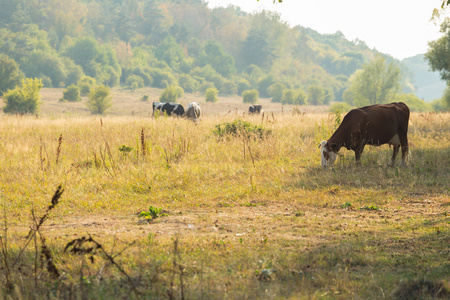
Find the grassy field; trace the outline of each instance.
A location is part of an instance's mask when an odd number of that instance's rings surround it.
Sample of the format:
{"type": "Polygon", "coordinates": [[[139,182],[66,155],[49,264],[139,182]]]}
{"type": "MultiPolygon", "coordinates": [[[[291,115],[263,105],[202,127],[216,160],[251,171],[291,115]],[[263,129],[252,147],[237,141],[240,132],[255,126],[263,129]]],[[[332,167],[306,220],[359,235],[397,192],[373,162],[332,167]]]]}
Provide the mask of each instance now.
{"type": "Polygon", "coordinates": [[[2,225],[0,274],[2,282],[2,296],[6,299],[52,298],[75,299],[147,298],[152,299],[393,299],[450,298],[450,114],[411,113],[409,138],[411,155],[408,167],[386,167],[392,151],[388,146],[367,147],[362,157],[362,166],[355,166],[353,152],[342,150],[334,168],[325,170],[320,167],[319,141],[329,138],[335,127],[335,116],[327,113],[325,107],[301,107],[304,114],[292,115],[292,107],[282,107],[263,98],[264,117],[241,114],[247,107],[239,97],[223,98],[216,104],[205,103],[200,96],[186,95],[180,101],[183,105],[194,100],[200,102],[205,114],[200,122],[194,123],[181,118],[151,117],[151,102],[157,99],[157,90],[128,91],[114,90],[114,107],[107,116],[91,116],[83,103],[61,103],[62,89],[45,89],[42,93],[44,103],[39,116],[11,116],[2,114],[0,125],[2,225]],[[214,132],[219,124],[231,123],[237,120],[248,122],[264,131],[263,137],[240,133],[219,138],[214,132]],[[156,215],[152,220],[138,217],[143,210],[156,215]],[[151,96],[148,102],[139,101],[144,94],[151,96]]]}

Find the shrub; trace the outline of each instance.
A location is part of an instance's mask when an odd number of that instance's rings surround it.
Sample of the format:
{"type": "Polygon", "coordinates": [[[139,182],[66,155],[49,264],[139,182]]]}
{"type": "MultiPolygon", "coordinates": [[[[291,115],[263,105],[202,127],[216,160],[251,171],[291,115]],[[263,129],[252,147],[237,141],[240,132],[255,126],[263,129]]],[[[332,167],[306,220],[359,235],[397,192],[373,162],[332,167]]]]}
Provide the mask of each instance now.
{"type": "Polygon", "coordinates": [[[270,96],[272,97],[272,102],[279,103],[282,101],[283,96],[283,92],[286,88],[286,86],[284,84],[280,83],[276,83],[272,85],[271,85],[269,89],[270,96]]]}
{"type": "Polygon", "coordinates": [[[144,80],[141,76],[133,74],[132,74],[128,76],[126,80],[126,85],[132,89],[133,90],[144,87],[144,80]]]}
{"type": "Polygon", "coordinates": [[[242,95],[242,94],[245,90],[249,90],[251,89],[251,85],[249,81],[245,79],[241,79],[237,84],[237,91],[238,95],[242,95]]]}
{"type": "Polygon", "coordinates": [[[177,98],[178,99],[183,96],[184,92],[182,88],[178,86],[170,86],[166,88],[160,96],[159,101],[162,102],[177,102],[177,98]]]}
{"type": "Polygon", "coordinates": [[[301,105],[305,105],[307,102],[307,94],[302,90],[298,90],[296,96],[295,94],[294,104],[301,105]]]}
{"type": "Polygon", "coordinates": [[[219,137],[219,138],[223,138],[229,136],[236,136],[242,134],[247,134],[247,136],[252,136],[260,138],[264,138],[271,134],[271,130],[264,129],[262,125],[253,125],[248,122],[240,120],[236,120],[233,122],[228,122],[216,125],[213,134],[219,137]]]}
{"type": "Polygon", "coordinates": [[[218,101],[217,94],[218,96],[218,92],[216,88],[210,88],[206,90],[206,102],[212,102],[214,103],[218,101]]]}
{"type": "Polygon", "coordinates": [[[329,111],[332,113],[347,113],[350,109],[351,111],[351,107],[348,103],[342,102],[336,102],[338,103],[334,103],[329,107],[329,111]]]}
{"type": "Polygon", "coordinates": [[[81,97],[82,96],[86,96],[90,93],[92,88],[94,87],[96,83],[95,79],[89,76],[84,76],[78,81],[78,85],[81,97]]]}
{"type": "Polygon", "coordinates": [[[283,94],[281,102],[283,104],[294,104],[294,91],[290,89],[288,89],[283,91],[283,94]]]}
{"type": "Polygon", "coordinates": [[[81,101],[81,99],[78,87],[74,85],[70,85],[64,92],[63,90],[63,100],[65,100],[71,102],[76,102],[81,101]]]}
{"type": "Polygon", "coordinates": [[[3,95],[6,104],[3,109],[5,113],[9,113],[30,114],[37,113],[39,108],[40,96],[39,92],[43,85],[40,79],[33,79],[27,78],[22,81],[22,85],[14,89],[9,91],[3,95]]]}
{"type": "Polygon", "coordinates": [[[110,96],[110,91],[108,87],[104,86],[97,86],[90,92],[88,98],[87,105],[92,114],[103,114],[106,110],[112,106],[112,96],[110,96]]]}
{"type": "Polygon", "coordinates": [[[255,89],[253,90],[248,90],[243,92],[242,94],[243,98],[243,102],[245,103],[249,103],[253,104],[256,103],[259,97],[259,92],[255,89]]]}

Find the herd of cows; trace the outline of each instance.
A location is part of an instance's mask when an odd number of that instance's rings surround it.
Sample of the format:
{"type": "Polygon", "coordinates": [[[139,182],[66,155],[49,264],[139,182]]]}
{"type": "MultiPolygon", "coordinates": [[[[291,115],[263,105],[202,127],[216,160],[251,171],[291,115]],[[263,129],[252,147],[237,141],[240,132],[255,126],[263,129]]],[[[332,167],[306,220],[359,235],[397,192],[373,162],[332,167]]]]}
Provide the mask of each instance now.
{"type": "MultiPolygon", "coordinates": [[[[339,151],[342,147],[355,152],[356,163],[359,164],[362,153],[366,145],[379,146],[385,144],[393,145],[393,154],[389,166],[393,166],[400,147],[402,150],[402,158],[401,165],[405,165],[409,152],[408,139],[407,137],[410,111],[408,107],[405,103],[399,102],[397,103],[374,105],[353,109],[346,114],[338,128],[329,139],[320,143],[319,147],[321,155],[321,164],[324,168],[332,165],[335,161],[339,151]]],[[[192,102],[188,104],[186,111],[182,105],[177,103],[169,103],[153,102],[153,115],[157,114],[184,116],[191,120],[196,121],[201,117],[202,113],[200,106],[197,102],[192,102]]],[[[262,105],[250,105],[248,112],[250,114],[260,114],[262,110],[262,105]]]]}
{"type": "MultiPolygon", "coordinates": [[[[188,105],[185,111],[184,107],[180,104],[176,103],[171,103],[153,102],[152,106],[153,108],[153,117],[156,114],[160,114],[170,116],[174,115],[180,117],[184,116],[189,119],[195,121],[201,118],[202,112],[200,105],[196,102],[192,102],[188,104],[188,105]]],[[[249,114],[260,114],[262,110],[262,105],[251,105],[249,108],[249,114]]]]}

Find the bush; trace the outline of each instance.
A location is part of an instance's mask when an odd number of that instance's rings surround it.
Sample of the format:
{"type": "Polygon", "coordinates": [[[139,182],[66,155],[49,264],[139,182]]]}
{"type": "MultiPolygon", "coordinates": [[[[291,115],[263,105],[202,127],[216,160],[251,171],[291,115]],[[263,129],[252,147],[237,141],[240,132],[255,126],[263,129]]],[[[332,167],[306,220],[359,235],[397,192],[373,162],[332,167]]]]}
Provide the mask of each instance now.
{"type": "Polygon", "coordinates": [[[132,74],[128,76],[126,80],[126,86],[130,87],[133,90],[144,87],[144,80],[141,76],[133,74],[132,74]]]}
{"type": "Polygon", "coordinates": [[[335,102],[337,103],[333,103],[329,108],[329,111],[332,113],[336,114],[337,113],[346,113],[351,110],[351,106],[347,103],[343,102],[335,102]]]}
{"type": "Polygon", "coordinates": [[[259,93],[258,91],[254,89],[255,90],[250,90],[244,91],[242,95],[243,95],[243,102],[245,103],[249,103],[253,104],[256,103],[259,97],[259,93]]]}
{"type": "Polygon", "coordinates": [[[65,100],[71,102],[76,102],[81,101],[81,99],[78,87],[74,85],[70,85],[64,92],[63,90],[63,100],[65,100]]]}
{"type": "Polygon", "coordinates": [[[216,125],[213,134],[219,137],[219,138],[223,138],[229,136],[237,136],[241,134],[247,134],[247,136],[252,136],[260,138],[264,138],[271,134],[271,130],[267,130],[261,125],[253,125],[248,122],[240,120],[236,120],[233,122],[228,122],[216,125]]]}
{"type": "Polygon", "coordinates": [[[302,90],[298,90],[294,100],[294,104],[301,105],[305,105],[307,102],[307,94],[302,90]]]}
{"type": "Polygon", "coordinates": [[[283,94],[281,103],[284,104],[294,104],[294,91],[290,89],[288,89],[283,91],[283,94]]]}
{"type": "Polygon", "coordinates": [[[86,96],[90,93],[92,88],[94,87],[96,83],[95,79],[89,76],[84,76],[78,81],[78,85],[81,97],[82,96],[86,96]]]}
{"type": "Polygon", "coordinates": [[[183,96],[184,92],[182,88],[177,86],[170,86],[166,88],[160,96],[159,101],[160,102],[177,102],[177,98],[178,99],[183,96]]]}
{"type": "Polygon", "coordinates": [[[242,95],[242,94],[245,90],[249,90],[251,89],[251,85],[249,81],[245,79],[241,79],[237,84],[237,91],[238,95],[242,95]]]}
{"type": "Polygon", "coordinates": [[[3,95],[6,104],[3,109],[5,113],[9,113],[30,114],[37,113],[39,108],[40,96],[39,92],[43,86],[41,80],[36,78],[34,79],[27,78],[22,81],[22,85],[14,89],[9,91],[3,95]]]}
{"type": "Polygon", "coordinates": [[[108,87],[104,86],[98,86],[91,90],[88,97],[87,105],[92,114],[103,114],[106,110],[112,106],[112,96],[110,96],[110,91],[108,87]]]}
{"type": "Polygon", "coordinates": [[[218,90],[215,88],[210,88],[206,90],[206,102],[212,102],[214,103],[218,101],[217,94],[218,96],[218,90]]]}

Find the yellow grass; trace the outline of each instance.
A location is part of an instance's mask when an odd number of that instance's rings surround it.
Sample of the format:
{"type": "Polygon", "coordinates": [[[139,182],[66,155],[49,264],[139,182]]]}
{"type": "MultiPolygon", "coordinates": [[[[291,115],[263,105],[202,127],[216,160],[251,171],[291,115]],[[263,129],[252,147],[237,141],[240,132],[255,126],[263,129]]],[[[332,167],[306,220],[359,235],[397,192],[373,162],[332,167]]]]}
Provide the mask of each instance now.
{"type": "Polygon", "coordinates": [[[293,116],[290,108],[262,100],[266,112],[264,117],[243,115],[247,107],[237,98],[221,98],[217,104],[203,103],[198,95],[186,95],[180,102],[201,102],[205,115],[198,124],[181,118],[151,117],[151,102],[140,102],[141,93],[156,97],[156,91],[146,90],[134,92],[115,91],[114,108],[109,116],[89,116],[83,103],[58,103],[59,90],[45,90],[43,97],[44,103],[39,116],[1,116],[0,129],[0,159],[2,201],[4,208],[10,260],[17,256],[32,223],[31,210],[38,216],[43,215],[59,183],[65,188],[62,197],[41,230],[53,252],[55,264],[64,275],[53,281],[43,267],[39,268],[40,283],[34,283],[34,254],[37,248],[31,243],[26,248],[21,271],[15,268],[10,280],[16,288],[8,294],[28,298],[33,292],[45,298],[52,284],[55,297],[70,298],[62,289],[67,288],[79,297],[148,296],[152,298],[323,298],[381,298],[396,295],[404,282],[421,282],[426,279],[436,286],[448,287],[450,275],[448,246],[449,242],[450,114],[411,114],[409,135],[411,158],[407,167],[387,167],[392,151],[388,146],[366,147],[360,168],[354,165],[354,152],[343,150],[333,169],[324,170],[320,167],[319,142],[329,137],[334,129],[334,116],[313,107],[303,108],[306,114],[293,116]],[[136,283],[134,291],[121,272],[98,257],[94,264],[63,251],[68,241],[91,234],[110,253],[117,254],[130,243],[136,242],[115,259],[136,283]],[[216,125],[240,119],[272,131],[266,139],[246,139],[242,135],[220,140],[213,133],[216,125]],[[137,217],[150,206],[161,208],[167,214],[147,223],[137,217]],[[118,149],[123,145],[133,148],[128,154],[118,149]]]}

